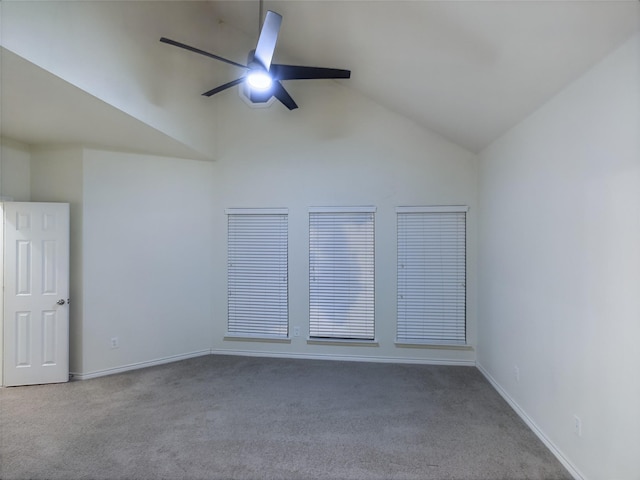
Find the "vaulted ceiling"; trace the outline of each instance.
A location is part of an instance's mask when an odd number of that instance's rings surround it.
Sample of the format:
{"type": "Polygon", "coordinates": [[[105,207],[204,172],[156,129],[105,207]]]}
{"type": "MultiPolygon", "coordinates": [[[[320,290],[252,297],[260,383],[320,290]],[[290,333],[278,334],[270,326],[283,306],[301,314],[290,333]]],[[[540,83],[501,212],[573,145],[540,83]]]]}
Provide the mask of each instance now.
{"type": "MultiPolygon", "coordinates": [[[[476,153],[535,110],[640,28],[640,1],[618,1],[280,1],[266,0],[263,6],[284,16],[274,62],[352,69],[352,79],[290,81],[285,84],[301,109],[290,112],[276,102],[264,113],[286,124],[304,119],[315,104],[312,100],[329,82],[364,97],[476,153]]],[[[238,98],[236,88],[206,99],[199,94],[242,73],[235,67],[158,42],[162,35],[242,63],[257,40],[260,7],[257,0],[217,2],[169,1],[0,1],[1,135],[30,144],[79,143],[190,157],[214,157],[211,130],[226,118],[248,118],[255,112],[238,98]]]]}

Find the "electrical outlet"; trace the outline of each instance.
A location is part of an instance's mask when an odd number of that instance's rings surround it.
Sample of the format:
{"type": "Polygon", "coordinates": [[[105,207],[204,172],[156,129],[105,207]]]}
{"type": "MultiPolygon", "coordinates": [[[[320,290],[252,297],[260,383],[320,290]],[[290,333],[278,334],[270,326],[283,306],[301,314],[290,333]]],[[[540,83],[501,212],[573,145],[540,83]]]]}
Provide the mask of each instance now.
{"type": "Polygon", "coordinates": [[[112,337],[110,342],[111,348],[112,349],[120,348],[119,347],[119,338],[117,337],[112,337]]]}
{"type": "Polygon", "coordinates": [[[294,329],[294,337],[299,337],[300,335],[300,328],[299,326],[295,326],[294,329]]]}
{"type": "Polygon", "coordinates": [[[583,436],[582,435],[582,423],[580,418],[576,415],[574,415],[574,433],[579,437],[583,436]]]}
{"type": "Polygon", "coordinates": [[[518,382],[520,381],[520,371],[518,366],[516,365],[514,365],[514,370],[513,368],[514,376],[515,379],[517,383],[518,382]]]}

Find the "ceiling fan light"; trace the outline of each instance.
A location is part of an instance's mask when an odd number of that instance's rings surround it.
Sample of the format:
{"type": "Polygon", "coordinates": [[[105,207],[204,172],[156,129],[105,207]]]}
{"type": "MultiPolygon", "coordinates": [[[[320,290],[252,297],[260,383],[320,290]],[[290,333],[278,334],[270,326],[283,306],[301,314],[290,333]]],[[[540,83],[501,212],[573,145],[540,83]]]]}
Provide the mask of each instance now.
{"type": "Polygon", "coordinates": [[[247,82],[251,88],[261,91],[265,91],[272,87],[272,78],[267,72],[260,70],[249,72],[247,78],[247,82]]]}

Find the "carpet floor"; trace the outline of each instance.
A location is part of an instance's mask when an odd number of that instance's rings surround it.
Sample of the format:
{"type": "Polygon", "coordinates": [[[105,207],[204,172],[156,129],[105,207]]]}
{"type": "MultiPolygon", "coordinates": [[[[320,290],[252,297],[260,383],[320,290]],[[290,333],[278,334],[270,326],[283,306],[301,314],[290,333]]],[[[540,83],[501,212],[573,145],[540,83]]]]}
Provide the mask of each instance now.
{"type": "Polygon", "coordinates": [[[497,393],[476,368],[466,367],[390,364],[209,355],[164,365],[90,380],[60,384],[0,389],[0,479],[438,479],[510,479],[572,479],[569,473],[497,393]]]}

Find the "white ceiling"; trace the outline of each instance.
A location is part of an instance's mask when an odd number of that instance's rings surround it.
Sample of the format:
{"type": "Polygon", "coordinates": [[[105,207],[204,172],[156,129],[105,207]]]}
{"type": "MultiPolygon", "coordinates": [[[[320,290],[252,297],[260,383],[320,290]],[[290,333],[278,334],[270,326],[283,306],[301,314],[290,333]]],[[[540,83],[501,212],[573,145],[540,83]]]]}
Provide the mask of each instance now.
{"type": "MultiPolygon", "coordinates": [[[[476,153],[528,115],[640,28],[640,1],[618,1],[276,1],[266,0],[263,7],[284,15],[274,62],[352,69],[352,79],[337,82],[476,153]]],[[[205,90],[239,76],[233,67],[183,51],[156,41],[163,35],[243,63],[257,36],[259,1],[189,2],[133,2],[72,2],[22,2],[5,0],[0,3],[2,26],[2,86],[0,102],[2,135],[34,145],[59,141],[144,150],[148,144],[177,157],[198,150],[197,132],[175,132],[167,126],[179,115],[185,119],[193,112],[220,99],[195,96],[192,104],[167,109],[156,98],[171,96],[170,85],[181,99],[197,74],[205,90]],[[160,79],[157,68],[176,65],[189,70],[190,80],[181,83],[175,74],[160,79]],[[133,93],[147,99],[147,107],[134,98],[133,93]],[[127,100],[138,103],[138,109],[130,108],[127,100]]],[[[301,81],[295,96],[301,110],[305,108],[305,93],[318,81],[301,81]]],[[[230,108],[247,109],[239,97],[230,108]]],[[[283,108],[277,101],[270,109],[283,108]]]]}

